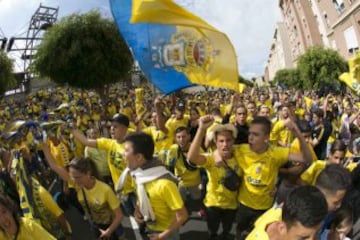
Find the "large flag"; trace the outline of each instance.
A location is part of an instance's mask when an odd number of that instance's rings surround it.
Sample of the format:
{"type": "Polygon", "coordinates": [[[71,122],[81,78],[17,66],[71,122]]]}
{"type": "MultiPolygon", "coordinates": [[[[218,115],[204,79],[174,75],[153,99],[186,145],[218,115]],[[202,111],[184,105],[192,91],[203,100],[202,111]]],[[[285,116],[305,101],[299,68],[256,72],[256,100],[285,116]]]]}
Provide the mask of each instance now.
{"type": "Polygon", "coordinates": [[[346,72],[342,74],[339,76],[339,80],[345,83],[352,91],[359,96],[360,96],[360,52],[356,52],[358,53],[353,57],[349,59],[348,64],[349,68],[349,72],[346,72]]]}
{"type": "Polygon", "coordinates": [[[113,16],[122,35],[128,44],[141,69],[146,77],[161,91],[166,94],[191,86],[195,84],[226,88],[239,91],[238,84],[238,75],[236,54],[232,45],[226,35],[220,32],[210,25],[198,17],[185,10],[169,0],[110,0],[111,7],[113,16]]]}

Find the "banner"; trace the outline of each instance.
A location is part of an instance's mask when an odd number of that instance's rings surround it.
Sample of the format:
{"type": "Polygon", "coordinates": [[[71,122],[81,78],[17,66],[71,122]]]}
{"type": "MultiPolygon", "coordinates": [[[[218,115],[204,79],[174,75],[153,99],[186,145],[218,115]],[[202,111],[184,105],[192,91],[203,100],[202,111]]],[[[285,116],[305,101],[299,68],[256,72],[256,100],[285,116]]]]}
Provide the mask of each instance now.
{"type": "Polygon", "coordinates": [[[346,72],[342,74],[339,76],[339,80],[343,82],[358,96],[360,96],[360,52],[357,52],[355,56],[349,59],[348,64],[349,68],[349,72],[346,72]]]}
{"type": "Polygon", "coordinates": [[[206,85],[216,87],[226,88],[239,91],[238,80],[237,60],[234,49],[227,36],[214,28],[198,17],[188,12],[171,1],[159,0],[110,0],[110,4],[113,16],[121,34],[130,47],[133,54],[145,76],[162,92],[166,94],[194,85],[206,85]]]}

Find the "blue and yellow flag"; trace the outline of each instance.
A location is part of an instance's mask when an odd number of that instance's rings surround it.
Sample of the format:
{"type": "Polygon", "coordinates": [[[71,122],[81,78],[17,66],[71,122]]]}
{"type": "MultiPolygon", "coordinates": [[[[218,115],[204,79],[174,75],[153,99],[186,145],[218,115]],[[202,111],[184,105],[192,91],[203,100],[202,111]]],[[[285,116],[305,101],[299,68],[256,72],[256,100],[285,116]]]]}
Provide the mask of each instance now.
{"type": "Polygon", "coordinates": [[[119,30],[131,49],[134,56],[138,62],[145,76],[161,91],[166,94],[194,85],[206,85],[216,87],[226,88],[239,91],[238,80],[237,59],[233,46],[225,34],[219,31],[198,17],[187,11],[169,0],[110,0],[111,10],[119,30]]]}

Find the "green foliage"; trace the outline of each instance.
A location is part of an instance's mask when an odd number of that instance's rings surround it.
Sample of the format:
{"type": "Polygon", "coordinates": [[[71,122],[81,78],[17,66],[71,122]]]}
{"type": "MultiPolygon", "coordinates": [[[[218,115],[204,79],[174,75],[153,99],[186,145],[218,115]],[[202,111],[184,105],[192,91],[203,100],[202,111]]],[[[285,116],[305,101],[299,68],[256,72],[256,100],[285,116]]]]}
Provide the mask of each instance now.
{"type": "Polygon", "coordinates": [[[67,84],[71,86],[86,89],[104,89],[105,85],[111,84],[128,77],[133,61],[130,51],[119,33],[113,21],[101,17],[97,11],[92,11],[83,15],[73,14],[64,18],[56,24],[46,33],[35,57],[34,63],[31,67],[33,71],[38,73],[43,77],[48,77],[60,85],[67,84]]]}
{"type": "Polygon", "coordinates": [[[239,76],[239,83],[242,83],[249,87],[253,87],[254,85],[255,84],[251,81],[247,79],[240,75],[239,76]]]}
{"type": "Polygon", "coordinates": [[[303,87],[302,81],[300,79],[300,74],[298,70],[299,69],[281,69],[276,72],[274,79],[274,84],[281,84],[286,87],[289,88],[291,88],[302,89],[303,87]]]}
{"type": "Polygon", "coordinates": [[[3,96],[6,91],[16,86],[16,82],[15,78],[13,74],[13,64],[12,60],[8,58],[6,54],[2,51],[0,51],[0,95],[3,96]]]}
{"type": "Polygon", "coordinates": [[[347,64],[345,60],[334,50],[321,47],[314,47],[307,50],[305,54],[301,55],[298,60],[298,68],[303,85],[304,89],[319,89],[328,88],[337,89],[341,86],[338,78],[342,73],[347,71],[347,64]]]}

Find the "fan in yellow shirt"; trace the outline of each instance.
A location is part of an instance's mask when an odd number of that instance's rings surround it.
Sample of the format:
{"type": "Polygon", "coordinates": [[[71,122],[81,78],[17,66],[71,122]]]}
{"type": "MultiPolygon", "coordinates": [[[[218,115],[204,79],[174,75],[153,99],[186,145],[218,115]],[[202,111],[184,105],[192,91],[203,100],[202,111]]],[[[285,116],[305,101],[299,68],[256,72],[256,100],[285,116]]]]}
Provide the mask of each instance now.
{"type": "Polygon", "coordinates": [[[346,146],[342,140],[335,140],[331,147],[328,159],[326,160],[319,160],[315,161],[311,164],[309,168],[306,169],[304,173],[302,173],[300,177],[302,182],[309,185],[313,185],[314,186],[319,175],[324,168],[328,165],[334,164],[341,165],[344,163],[344,159],[346,150],[346,146]]]}
{"type": "Polygon", "coordinates": [[[55,171],[63,180],[68,182],[70,181],[75,184],[77,193],[77,198],[81,204],[86,214],[87,218],[98,226],[99,238],[109,238],[116,235],[116,239],[124,236],[124,230],[121,224],[121,221],[123,217],[123,213],[120,207],[120,202],[113,191],[110,186],[100,181],[95,178],[96,173],[95,166],[91,159],[81,158],[76,158],[71,161],[69,165],[69,171],[57,165],[56,164],[46,144],[43,144],[42,147],[45,157],[51,169],[55,171]]]}
{"type": "Polygon", "coordinates": [[[171,136],[174,136],[175,130],[180,127],[183,126],[183,127],[187,127],[189,123],[189,116],[185,115],[184,116],[186,108],[184,103],[180,102],[175,106],[175,109],[174,116],[170,118],[167,120],[165,125],[168,130],[169,131],[171,136]]]}
{"type": "Polygon", "coordinates": [[[19,214],[16,209],[10,201],[4,196],[0,193],[0,239],[5,240],[21,239],[32,240],[47,239],[51,240],[55,240],[56,238],[46,231],[41,225],[37,223],[33,220],[25,218],[18,218],[19,214]]]}
{"type": "Polygon", "coordinates": [[[212,128],[208,135],[208,138],[215,143],[216,148],[213,153],[205,155],[200,154],[200,147],[207,130],[213,123],[214,119],[212,116],[208,115],[200,118],[199,123],[199,127],[190,148],[188,155],[189,161],[194,164],[205,168],[209,179],[207,186],[204,202],[206,209],[207,223],[209,234],[210,234],[209,239],[214,239],[218,237],[217,233],[221,222],[222,225],[222,239],[227,239],[236,215],[238,190],[229,189],[224,185],[225,180],[226,168],[232,169],[239,176],[243,175],[236,158],[233,149],[235,139],[237,135],[237,131],[234,125],[230,123],[226,124],[218,124],[212,128]]]}
{"type": "Polygon", "coordinates": [[[125,138],[124,149],[124,155],[126,162],[128,168],[135,179],[137,184],[138,204],[135,214],[135,218],[138,222],[145,223],[150,232],[147,237],[151,239],[179,239],[179,234],[178,230],[184,223],[188,216],[187,212],[176,185],[176,180],[161,163],[161,162],[153,158],[154,148],[154,143],[151,136],[141,132],[129,134],[125,138]]]}
{"type": "Polygon", "coordinates": [[[300,140],[301,150],[301,154],[290,153],[289,148],[273,146],[269,145],[269,139],[271,128],[271,121],[264,117],[255,117],[250,125],[249,132],[249,144],[240,145],[235,150],[235,156],[243,173],[242,183],[240,187],[238,198],[239,204],[240,202],[237,218],[238,223],[237,228],[237,235],[240,239],[241,233],[249,230],[254,222],[261,214],[272,206],[274,201],[276,186],[276,182],[279,170],[283,165],[289,161],[296,162],[300,164],[307,164],[311,162],[311,154],[309,150],[305,139],[294,122],[289,117],[285,122],[285,126],[292,131],[292,134],[300,140]]]}
{"type": "Polygon", "coordinates": [[[169,149],[171,145],[172,145],[174,140],[173,137],[166,126],[165,125],[166,119],[163,113],[161,98],[157,97],[154,102],[155,111],[152,114],[151,118],[152,122],[152,126],[147,127],[141,130],[145,133],[151,136],[155,144],[155,148],[154,153],[156,156],[160,151],[169,149]]]}
{"type": "Polygon", "coordinates": [[[189,148],[191,144],[190,140],[191,136],[188,129],[184,127],[179,127],[174,134],[176,134],[175,138],[177,143],[171,146],[169,150],[165,152],[166,154],[164,162],[168,169],[175,174],[175,175],[179,180],[179,190],[182,197],[187,207],[191,207],[188,200],[199,200],[201,196],[201,192],[199,188],[201,181],[200,173],[200,169],[196,167],[190,166],[187,161],[187,155],[189,148]]]}
{"type": "MultiPolygon", "coordinates": [[[[298,187],[300,175],[305,171],[308,165],[303,164],[296,162],[289,162],[285,165],[279,169],[280,180],[280,184],[278,185],[276,197],[276,202],[279,204],[283,202],[288,194],[293,188],[298,187]]],[[[297,121],[297,125],[302,134],[307,142],[307,145],[312,157],[312,162],[316,161],[317,157],[315,153],[311,144],[311,130],[312,130],[310,125],[308,121],[302,120],[297,121]]],[[[296,138],[292,143],[290,147],[290,153],[301,154],[301,151],[299,139],[296,138]]]]}
{"type": "Polygon", "coordinates": [[[293,189],[288,196],[282,208],[272,208],[259,217],[255,224],[254,228],[247,237],[246,240],[286,240],[309,239],[315,239],[323,221],[327,213],[327,203],[325,197],[316,187],[310,186],[304,186],[293,189]]]}
{"type": "MultiPolygon", "coordinates": [[[[107,162],[113,182],[114,186],[116,185],[119,178],[121,174],[124,170],[126,166],[123,156],[124,151],[123,144],[123,139],[127,132],[129,124],[129,118],[123,114],[115,114],[112,120],[110,132],[112,139],[105,138],[91,139],[87,138],[81,131],[77,130],[72,130],[72,133],[76,139],[77,139],[84,145],[90,147],[102,149],[107,151],[107,162]]],[[[130,177],[127,177],[125,185],[121,193],[126,205],[132,201],[134,196],[134,188],[132,180],[130,177]]],[[[129,207],[128,213],[130,214],[134,211],[132,204],[127,207],[129,207]]]]}

